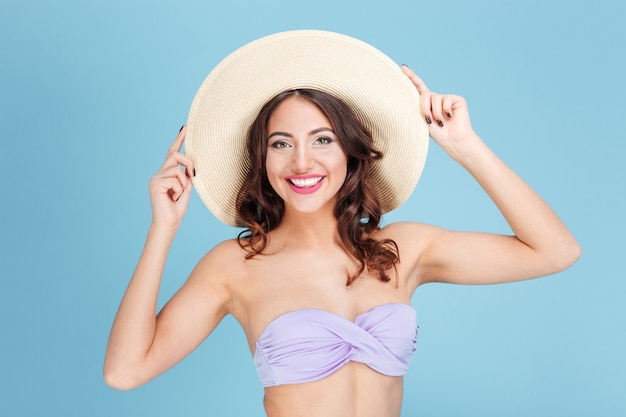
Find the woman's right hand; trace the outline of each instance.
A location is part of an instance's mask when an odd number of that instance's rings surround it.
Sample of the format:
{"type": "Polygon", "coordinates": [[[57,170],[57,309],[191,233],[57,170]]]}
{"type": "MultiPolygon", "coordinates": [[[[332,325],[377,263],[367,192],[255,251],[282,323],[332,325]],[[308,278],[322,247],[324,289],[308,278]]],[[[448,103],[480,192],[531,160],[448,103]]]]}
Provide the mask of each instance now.
{"type": "Polygon", "coordinates": [[[186,127],[183,126],[169,150],[166,158],[162,166],[150,180],[149,185],[149,190],[152,208],[152,224],[158,226],[177,229],[185,214],[189,203],[192,187],[191,176],[195,174],[195,168],[192,160],[180,152],[185,138],[186,127]]]}

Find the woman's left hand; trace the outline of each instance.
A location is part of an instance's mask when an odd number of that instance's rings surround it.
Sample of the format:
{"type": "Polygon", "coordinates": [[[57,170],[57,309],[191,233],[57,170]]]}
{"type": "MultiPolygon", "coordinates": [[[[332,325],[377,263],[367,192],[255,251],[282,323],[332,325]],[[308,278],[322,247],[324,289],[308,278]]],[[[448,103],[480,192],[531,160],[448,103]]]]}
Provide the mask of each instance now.
{"type": "Polygon", "coordinates": [[[404,266],[415,272],[415,285],[434,281],[465,284],[481,284],[509,282],[543,276],[563,270],[574,262],[580,255],[580,247],[570,232],[548,205],[519,177],[487,147],[472,129],[466,101],[461,97],[453,95],[441,95],[430,92],[424,82],[407,67],[403,65],[402,70],[410,79],[420,94],[421,111],[429,126],[430,136],[456,161],[472,175],[499,209],[515,235],[509,236],[487,233],[456,232],[416,223],[410,223],[399,226],[392,239],[402,248],[423,248],[403,251],[404,266]]]}
{"type": "Polygon", "coordinates": [[[464,98],[456,95],[441,95],[430,91],[422,79],[418,76],[409,68],[404,64],[401,69],[408,77],[415,86],[420,95],[420,105],[422,114],[429,126],[429,133],[433,140],[449,154],[453,157],[461,151],[463,147],[468,141],[477,138],[474,132],[471,125],[467,104],[464,98]]]}

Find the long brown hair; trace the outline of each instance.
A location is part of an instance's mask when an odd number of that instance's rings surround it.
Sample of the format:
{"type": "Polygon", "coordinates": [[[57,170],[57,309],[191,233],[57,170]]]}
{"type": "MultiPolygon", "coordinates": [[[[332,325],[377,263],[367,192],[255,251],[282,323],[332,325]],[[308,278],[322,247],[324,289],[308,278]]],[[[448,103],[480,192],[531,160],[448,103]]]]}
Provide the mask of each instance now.
{"type": "Polygon", "coordinates": [[[269,119],[276,108],[287,98],[297,96],[308,100],[318,106],[329,120],[339,142],[347,157],[347,175],[344,183],[338,193],[334,213],[338,221],[338,230],[341,241],[347,251],[360,263],[355,274],[348,274],[347,286],[361,275],[365,269],[377,272],[379,279],[385,282],[391,280],[386,272],[399,262],[398,247],[392,239],[375,240],[370,235],[379,228],[382,213],[380,205],[370,181],[370,168],[373,161],[382,158],[382,153],[374,147],[372,135],[358,119],[350,107],[341,100],[329,94],[314,89],[297,89],[283,92],[266,103],[251,126],[247,138],[247,151],[251,166],[238,195],[237,204],[238,215],[246,229],[238,235],[239,245],[248,252],[246,259],[251,258],[262,253],[269,243],[268,233],[279,225],[284,214],[284,203],[269,183],[266,173],[267,140],[269,119]]]}

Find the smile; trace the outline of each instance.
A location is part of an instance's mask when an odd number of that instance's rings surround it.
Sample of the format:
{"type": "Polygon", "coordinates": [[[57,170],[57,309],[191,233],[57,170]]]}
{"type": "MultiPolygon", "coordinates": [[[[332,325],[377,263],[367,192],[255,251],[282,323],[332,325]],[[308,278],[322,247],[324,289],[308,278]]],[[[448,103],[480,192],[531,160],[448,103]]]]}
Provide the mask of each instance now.
{"type": "Polygon", "coordinates": [[[287,178],[288,183],[292,190],[299,194],[310,194],[318,190],[321,186],[323,182],[324,176],[312,176],[314,177],[302,178],[287,178]]]}
{"type": "Polygon", "coordinates": [[[319,176],[321,177],[313,177],[304,179],[294,178],[290,178],[289,181],[294,185],[299,188],[310,188],[314,186],[319,183],[322,179],[323,177],[319,176]]]}

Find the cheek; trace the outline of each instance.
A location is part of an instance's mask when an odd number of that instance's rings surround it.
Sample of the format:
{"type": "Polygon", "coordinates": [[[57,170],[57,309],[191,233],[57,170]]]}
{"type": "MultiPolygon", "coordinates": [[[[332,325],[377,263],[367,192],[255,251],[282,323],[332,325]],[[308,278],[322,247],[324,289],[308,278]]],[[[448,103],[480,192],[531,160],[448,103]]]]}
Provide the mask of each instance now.
{"type": "Polygon", "coordinates": [[[335,163],[335,167],[336,171],[342,175],[343,175],[344,179],[347,175],[347,157],[346,155],[342,153],[342,154],[338,156],[335,163]]]}
{"type": "Polygon", "coordinates": [[[277,182],[279,179],[278,175],[279,171],[277,168],[277,164],[275,160],[268,154],[265,161],[265,172],[268,179],[272,187],[276,191],[277,182]]]}
{"type": "Polygon", "coordinates": [[[265,163],[265,169],[268,174],[268,176],[276,171],[276,166],[277,166],[276,162],[273,157],[272,159],[271,153],[266,156],[265,163]]]}

